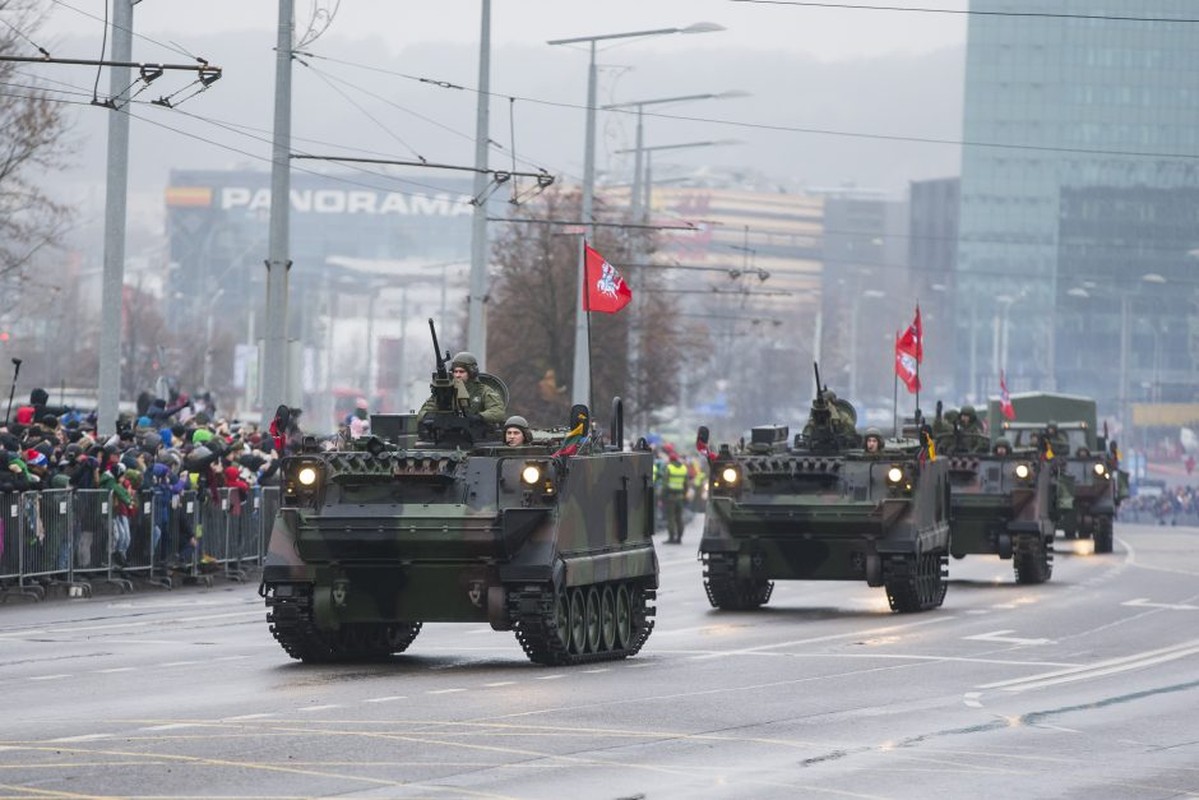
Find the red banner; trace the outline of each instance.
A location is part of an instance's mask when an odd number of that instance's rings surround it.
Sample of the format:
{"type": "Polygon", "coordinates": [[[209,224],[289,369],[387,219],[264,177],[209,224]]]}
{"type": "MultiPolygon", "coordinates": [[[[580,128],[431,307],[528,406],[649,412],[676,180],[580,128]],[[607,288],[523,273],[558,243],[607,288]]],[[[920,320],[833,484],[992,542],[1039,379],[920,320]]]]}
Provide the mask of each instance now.
{"type": "Polygon", "coordinates": [[[595,250],[584,242],[585,264],[585,281],[586,287],[583,300],[585,310],[607,313],[616,313],[626,306],[632,299],[632,292],[616,269],[595,250]]]}

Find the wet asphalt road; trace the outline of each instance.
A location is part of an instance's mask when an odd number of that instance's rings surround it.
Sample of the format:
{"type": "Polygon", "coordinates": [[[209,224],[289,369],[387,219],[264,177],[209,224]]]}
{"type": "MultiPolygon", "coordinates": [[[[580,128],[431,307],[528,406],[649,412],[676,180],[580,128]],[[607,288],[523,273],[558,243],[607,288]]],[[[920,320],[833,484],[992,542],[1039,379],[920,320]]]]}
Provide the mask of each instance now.
{"type": "Polygon", "coordinates": [[[200,797],[265,798],[797,798],[1199,798],[1199,529],[1117,525],[1117,551],[1108,557],[1077,553],[1059,538],[1052,582],[1037,587],[1015,586],[1009,562],[979,556],[950,562],[951,583],[943,609],[918,615],[892,615],[882,590],[842,582],[778,583],[769,607],[758,613],[715,612],[708,606],[695,553],[698,519],[681,546],[659,545],[662,573],[656,628],[640,656],[612,664],[558,669],[529,664],[513,636],[482,625],[427,625],[407,653],[384,664],[307,667],[290,660],[268,634],[256,585],[231,584],[0,606],[0,798],[200,797]]]}

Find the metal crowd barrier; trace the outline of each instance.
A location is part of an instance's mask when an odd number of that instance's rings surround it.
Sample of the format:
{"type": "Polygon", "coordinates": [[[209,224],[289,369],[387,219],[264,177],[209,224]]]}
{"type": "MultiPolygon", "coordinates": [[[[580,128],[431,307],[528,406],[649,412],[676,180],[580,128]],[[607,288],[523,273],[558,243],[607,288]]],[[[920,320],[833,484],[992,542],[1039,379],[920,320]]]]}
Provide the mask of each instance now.
{"type": "Polygon", "coordinates": [[[175,494],[161,488],[147,487],[137,493],[132,517],[121,513],[109,490],[61,489],[0,494],[0,602],[16,596],[42,600],[50,590],[71,596],[90,596],[98,586],[127,593],[142,585],[169,588],[186,583],[200,583],[211,586],[215,577],[244,582],[252,570],[261,566],[272,521],[279,504],[278,487],[253,487],[244,499],[239,491],[223,488],[215,494],[193,490],[175,494]]]}

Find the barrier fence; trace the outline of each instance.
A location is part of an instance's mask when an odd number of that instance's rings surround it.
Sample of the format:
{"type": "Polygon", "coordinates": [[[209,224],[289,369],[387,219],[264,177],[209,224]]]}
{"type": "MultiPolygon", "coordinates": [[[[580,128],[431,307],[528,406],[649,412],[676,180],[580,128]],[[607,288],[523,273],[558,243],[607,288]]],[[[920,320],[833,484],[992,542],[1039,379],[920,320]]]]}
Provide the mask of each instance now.
{"type": "Polygon", "coordinates": [[[168,588],[192,581],[211,585],[215,577],[242,582],[250,570],[261,566],[270,526],[279,505],[279,487],[253,487],[245,499],[234,489],[220,488],[215,499],[210,492],[189,491],[178,494],[146,488],[135,495],[135,506],[131,512],[120,510],[109,490],[62,489],[0,494],[0,601],[17,595],[42,600],[49,591],[61,591],[72,596],[90,596],[97,586],[128,593],[138,584],[168,588]]]}

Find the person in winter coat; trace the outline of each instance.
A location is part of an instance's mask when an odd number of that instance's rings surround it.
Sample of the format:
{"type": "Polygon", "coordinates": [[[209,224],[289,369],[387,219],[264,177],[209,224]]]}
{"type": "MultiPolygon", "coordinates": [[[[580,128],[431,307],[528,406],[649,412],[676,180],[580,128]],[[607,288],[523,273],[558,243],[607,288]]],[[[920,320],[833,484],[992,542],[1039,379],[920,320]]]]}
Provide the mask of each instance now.
{"type": "Polygon", "coordinates": [[[129,518],[136,512],[136,506],[124,477],[127,470],[123,463],[118,462],[101,474],[99,488],[108,490],[112,493],[113,503],[113,530],[111,551],[114,564],[124,568],[128,563],[127,556],[131,541],[129,518]]]}

